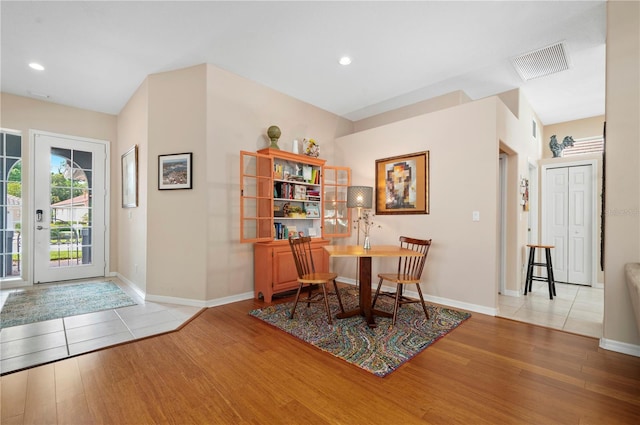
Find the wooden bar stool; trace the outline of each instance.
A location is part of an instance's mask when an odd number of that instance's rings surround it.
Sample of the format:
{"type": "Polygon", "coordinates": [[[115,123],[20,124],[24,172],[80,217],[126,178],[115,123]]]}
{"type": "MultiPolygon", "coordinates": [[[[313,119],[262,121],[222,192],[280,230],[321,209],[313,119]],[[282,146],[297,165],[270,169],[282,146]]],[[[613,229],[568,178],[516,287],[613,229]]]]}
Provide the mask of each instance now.
{"type": "Polygon", "coordinates": [[[546,281],[548,284],[550,300],[556,295],[555,282],[553,272],[551,254],[551,249],[555,247],[551,245],[528,244],[529,249],[529,256],[524,295],[526,296],[528,292],[532,292],[532,280],[541,281],[546,281]],[[538,276],[534,276],[533,272],[534,266],[539,266],[546,267],[547,273],[547,277],[538,276]],[[536,248],[544,249],[546,262],[535,262],[536,248]]]}

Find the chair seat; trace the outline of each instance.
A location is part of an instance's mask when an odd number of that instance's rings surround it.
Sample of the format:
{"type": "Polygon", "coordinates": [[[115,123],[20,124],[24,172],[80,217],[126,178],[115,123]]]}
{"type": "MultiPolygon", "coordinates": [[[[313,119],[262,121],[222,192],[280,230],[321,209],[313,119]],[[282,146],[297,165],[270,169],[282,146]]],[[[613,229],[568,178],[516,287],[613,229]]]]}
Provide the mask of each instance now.
{"type": "Polygon", "coordinates": [[[316,272],[308,274],[302,275],[297,281],[310,284],[322,284],[336,279],[338,275],[336,273],[322,272],[316,272]]]}
{"type": "Polygon", "coordinates": [[[289,243],[295,264],[298,277],[298,287],[294,302],[289,316],[290,320],[294,318],[295,311],[299,301],[306,303],[308,308],[311,303],[323,303],[327,317],[328,323],[332,325],[331,311],[328,300],[329,293],[326,287],[331,282],[335,292],[330,295],[335,295],[338,301],[340,312],[344,313],[344,310],[336,280],[338,274],[327,272],[316,272],[311,245],[311,237],[307,236],[297,237],[289,236],[289,243]],[[309,290],[306,299],[300,300],[300,295],[304,285],[308,285],[309,290]],[[315,286],[319,286],[322,292],[315,294],[313,292],[315,286]]]}
{"type": "Polygon", "coordinates": [[[429,315],[420,286],[421,276],[429,249],[431,245],[431,239],[424,240],[400,236],[400,247],[419,252],[423,256],[410,256],[400,257],[398,263],[398,267],[395,273],[378,273],[379,281],[372,304],[372,308],[375,308],[376,302],[379,296],[383,295],[395,298],[394,307],[392,318],[392,326],[395,325],[398,314],[399,307],[404,304],[415,303],[421,303],[426,319],[429,320],[429,315]],[[405,284],[415,284],[420,300],[416,300],[403,296],[403,290],[405,284]],[[395,293],[381,293],[382,284],[386,280],[396,284],[396,289],[395,293]]]}
{"type": "Polygon", "coordinates": [[[415,284],[420,282],[420,278],[412,275],[404,274],[399,274],[378,274],[379,278],[396,283],[409,284],[415,284]]]}

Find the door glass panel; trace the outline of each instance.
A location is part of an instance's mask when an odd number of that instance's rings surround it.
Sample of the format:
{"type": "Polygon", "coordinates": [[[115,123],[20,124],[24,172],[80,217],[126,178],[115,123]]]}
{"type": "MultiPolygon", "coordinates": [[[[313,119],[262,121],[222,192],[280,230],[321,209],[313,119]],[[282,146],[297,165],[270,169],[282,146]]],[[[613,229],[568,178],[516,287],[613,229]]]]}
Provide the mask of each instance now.
{"type": "Polygon", "coordinates": [[[22,241],[21,235],[22,231],[22,182],[21,139],[20,135],[1,132],[0,137],[0,279],[20,278],[22,267],[21,261],[22,241]]]}
{"type": "Polygon", "coordinates": [[[49,268],[73,267],[92,264],[92,244],[91,239],[92,227],[91,172],[93,164],[93,153],[84,151],[51,147],[50,206],[50,259],[49,268]]]}
{"type": "Polygon", "coordinates": [[[323,218],[324,226],[323,233],[325,237],[344,237],[349,236],[351,232],[350,219],[350,210],[346,207],[347,193],[347,189],[350,183],[350,169],[343,167],[332,167],[326,166],[324,172],[324,203],[323,208],[324,214],[323,218]]]}

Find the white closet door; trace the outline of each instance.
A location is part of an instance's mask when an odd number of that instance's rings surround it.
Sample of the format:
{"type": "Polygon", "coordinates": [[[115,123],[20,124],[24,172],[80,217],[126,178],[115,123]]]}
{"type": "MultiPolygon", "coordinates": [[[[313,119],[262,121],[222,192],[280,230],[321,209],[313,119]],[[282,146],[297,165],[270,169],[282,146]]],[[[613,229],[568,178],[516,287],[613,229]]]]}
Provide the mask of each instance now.
{"type": "Polygon", "coordinates": [[[568,231],[568,273],[567,282],[591,285],[590,279],[592,264],[592,237],[591,233],[592,223],[591,211],[592,197],[592,166],[569,167],[569,208],[568,231]]]}
{"type": "Polygon", "coordinates": [[[568,195],[569,191],[568,176],[568,172],[566,168],[555,168],[547,170],[547,191],[546,195],[547,201],[544,213],[547,219],[547,241],[543,242],[556,246],[552,251],[553,255],[553,265],[554,277],[556,281],[566,282],[568,278],[567,261],[568,215],[569,205],[568,195]]]}
{"type": "Polygon", "coordinates": [[[546,173],[546,188],[544,210],[546,225],[546,239],[544,243],[554,244],[553,257],[554,280],[578,284],[592,285],[591,279],[593,255],[592,215],[593,191],[593,170],[591,165],[549,168],[546,173]]]}

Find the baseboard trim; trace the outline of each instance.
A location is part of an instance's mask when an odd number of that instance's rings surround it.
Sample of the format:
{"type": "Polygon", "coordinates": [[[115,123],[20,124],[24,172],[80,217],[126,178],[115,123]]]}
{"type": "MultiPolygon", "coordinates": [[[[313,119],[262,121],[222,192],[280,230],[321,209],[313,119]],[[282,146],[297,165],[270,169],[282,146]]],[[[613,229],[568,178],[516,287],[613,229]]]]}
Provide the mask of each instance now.
{"type": "Polygon", "coordinates": [[[117,277],[132,290],[143,300],[151,302],[155,302],[206,308],[224,305],[253,298],[253,292],[249,292],[222,298],[207,300],[199,300],[176,297],[149,294],[140,289],[136,284],[118,273],[117,277]]]}
{"type": "Polygon", "coordinates": [[[138,287],[135,283],[129,280],[119,273],[116,273],[116,277],[122,282],[128,286],[141,300],[146,300],[145,293],[142,289],[138,287]]]}
{"type": "Polygon", "coordinates": [[[503,294],[502,295],[514,297],[519,297],[523,295],[524,294],[520,291],[514,290],[505,290],[503,294]]]}
{"type": "Polygon", "coordinates": [[[206,307],[214,307],[232,303],[235,302],[242,301],[254,298],[254,291],[244,293],[226,297],[216,299],[208,300],[206,302],[206,307]]]}
{"type": "Polygon", "coordinates": [[[611,351],[618,352],[624,354],[631,355],[636,357],[640,357],[640,345],[636,345],[613,340],[601,338],[599,342],[599,347],[611,351]]]}
{"type": "MultiPolygon", "coordinates": [[[[450,307],[493,316],[497,316],[498,312],[498,309],[479,305],[462,302],[441,297],[432,296],[424,293],[423,294],[425,301],[450,307]]],[[[409,297],[419,299],[419,294],[415,291],[405,289],[404,293],[409,297]]],[[[355,280],[353,279],[340,277],[336,280],[346,284],[355,285],[355,280]]],[[[383,285],[381,290],[395,292],[395,287],[383,285]]],[[[377,285],[371,289],[374,292],[377,285]]]]}

